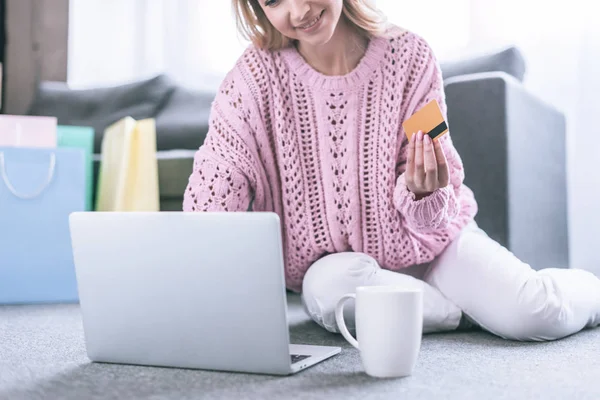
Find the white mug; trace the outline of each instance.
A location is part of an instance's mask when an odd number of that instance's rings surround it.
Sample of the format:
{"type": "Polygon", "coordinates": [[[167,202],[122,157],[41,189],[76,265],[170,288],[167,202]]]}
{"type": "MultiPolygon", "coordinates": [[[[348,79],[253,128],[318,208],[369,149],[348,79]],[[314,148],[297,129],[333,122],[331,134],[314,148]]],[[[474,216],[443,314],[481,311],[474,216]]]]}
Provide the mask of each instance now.
{"type": "Polygon", "coordinates": [[[346,294],[338,301],[335,312],[336,320],[340,331],[346,340],[359,350],[363,366],[368,375],[379,378],[402,377],[411,375],[415,365],[420,351],[423,325],[423,292],[419,288],[400,286],[361,286],[356,289],[356,294],[346,294]],[[344,305],[351,297],[355,299],[355,314],[356,340],[349,332],[345,324],[343,311],[344,305]]]}

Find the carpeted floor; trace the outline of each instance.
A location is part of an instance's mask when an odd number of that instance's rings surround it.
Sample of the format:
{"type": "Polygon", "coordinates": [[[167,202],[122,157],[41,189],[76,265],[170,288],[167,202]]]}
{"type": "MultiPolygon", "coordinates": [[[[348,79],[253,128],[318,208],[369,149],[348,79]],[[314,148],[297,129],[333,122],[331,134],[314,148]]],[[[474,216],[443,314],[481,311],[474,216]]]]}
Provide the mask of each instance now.
{"type": "Polygon", "coordinates": [[[0,400],[71,399],[293,399],[461,399],[545,399],[600,399],[600,329],[588,330],[562,340],[550,343],[521,343],[504,341],[481,331],[430,335],[424,337],[415,375],[407,378],[382,380],[371,378],[364,374],[357,350],[345,342],[341,336],[328,333],[310,321],[303,311],[296,296],[289,297],[292,343],[337,345],[343,347],[341,354],[298,374],[287,377],[89,363],[86,357],[79,309],[73,305],[0,307],[0,400]]]}

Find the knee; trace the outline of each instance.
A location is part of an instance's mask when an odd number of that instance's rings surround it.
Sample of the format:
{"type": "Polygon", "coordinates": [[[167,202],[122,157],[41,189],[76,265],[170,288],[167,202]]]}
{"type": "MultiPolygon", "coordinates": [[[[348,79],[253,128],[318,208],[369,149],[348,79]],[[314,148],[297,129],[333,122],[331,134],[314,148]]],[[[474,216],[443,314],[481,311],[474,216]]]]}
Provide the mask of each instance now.
{"type": "MultiPolygon", "coordinates": [[[[335,308],[340,298],[347,293],[354,293],[357,287],[367,283],[370,276],[380,268],[376,260],[367,254],[355,252],[342,252],[328,255],[318,260],[309,267],[303,279],[302,298],[305,310],[319,325],[331,332],[339,332],[335,319],[335,308]]],[[[353,330],[354,304],[350,301],[345,308],[344,314],[347,318],[348,328],[353,330]]]]}
{"type": "Polygon", "coordinates": [[[376,260],[372,257],[366,254],[357,252],[344,252],[342,253],[330,254],[318,260],[311,265],[304,276],[303,283],[303,292],[316,294],[330,291],[336,288],[339,290],[353,289],[362,283],[373,273],[380,268],[376,260]]]}
{"type": "Polygon", "coordinates": [[[556,287],[554,282],[549,276],[537,275],[527,281],[519,294],[518,309],[515,313],[511,330],[507,336],[514,339],[528,341],[543,341],[559,339],[569,334],[572,317],[572,312],[556,287]]]}

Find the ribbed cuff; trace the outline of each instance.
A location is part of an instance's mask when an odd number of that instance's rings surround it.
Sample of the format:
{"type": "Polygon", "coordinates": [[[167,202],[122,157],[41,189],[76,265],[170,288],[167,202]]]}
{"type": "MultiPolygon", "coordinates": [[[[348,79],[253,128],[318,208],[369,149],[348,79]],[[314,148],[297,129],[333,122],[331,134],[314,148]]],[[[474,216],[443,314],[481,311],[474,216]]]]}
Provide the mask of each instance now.
{"type": "Polygon", "coordinates": [[[394,193],[394,203],[396,208],[404,217],[410,227],[419,232],[426,232],[447,227],[450,221],[456,216],[458,208],[455,195],[451,185],[438,189],[429,195],[417,201],[415,194],[410,191],[406,185],[404,175],[405,174],[401,174],[396,183],[396,187],[394,193]]]}

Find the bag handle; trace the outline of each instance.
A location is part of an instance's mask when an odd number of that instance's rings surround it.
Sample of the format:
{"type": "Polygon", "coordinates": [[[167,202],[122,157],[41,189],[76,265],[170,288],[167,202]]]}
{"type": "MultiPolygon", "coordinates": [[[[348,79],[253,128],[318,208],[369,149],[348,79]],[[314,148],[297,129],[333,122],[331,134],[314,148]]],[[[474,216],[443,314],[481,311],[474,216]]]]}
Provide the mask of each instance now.
{"type": "Polygon", "coordinates": [[[56,160],[56,156],[53,152],[50,156],[50,166],[49,166],[47,179],[37,191],[31,194],[22,194],[17,191],[11,183],[8,177],[5,166],[5,162],[4,153],[0,151],[0,174],[5,184],[11,193],[18,198],[27,200],[32,199],[37,197],[49,186],[53,179],[55,172],[56,160]]]}

